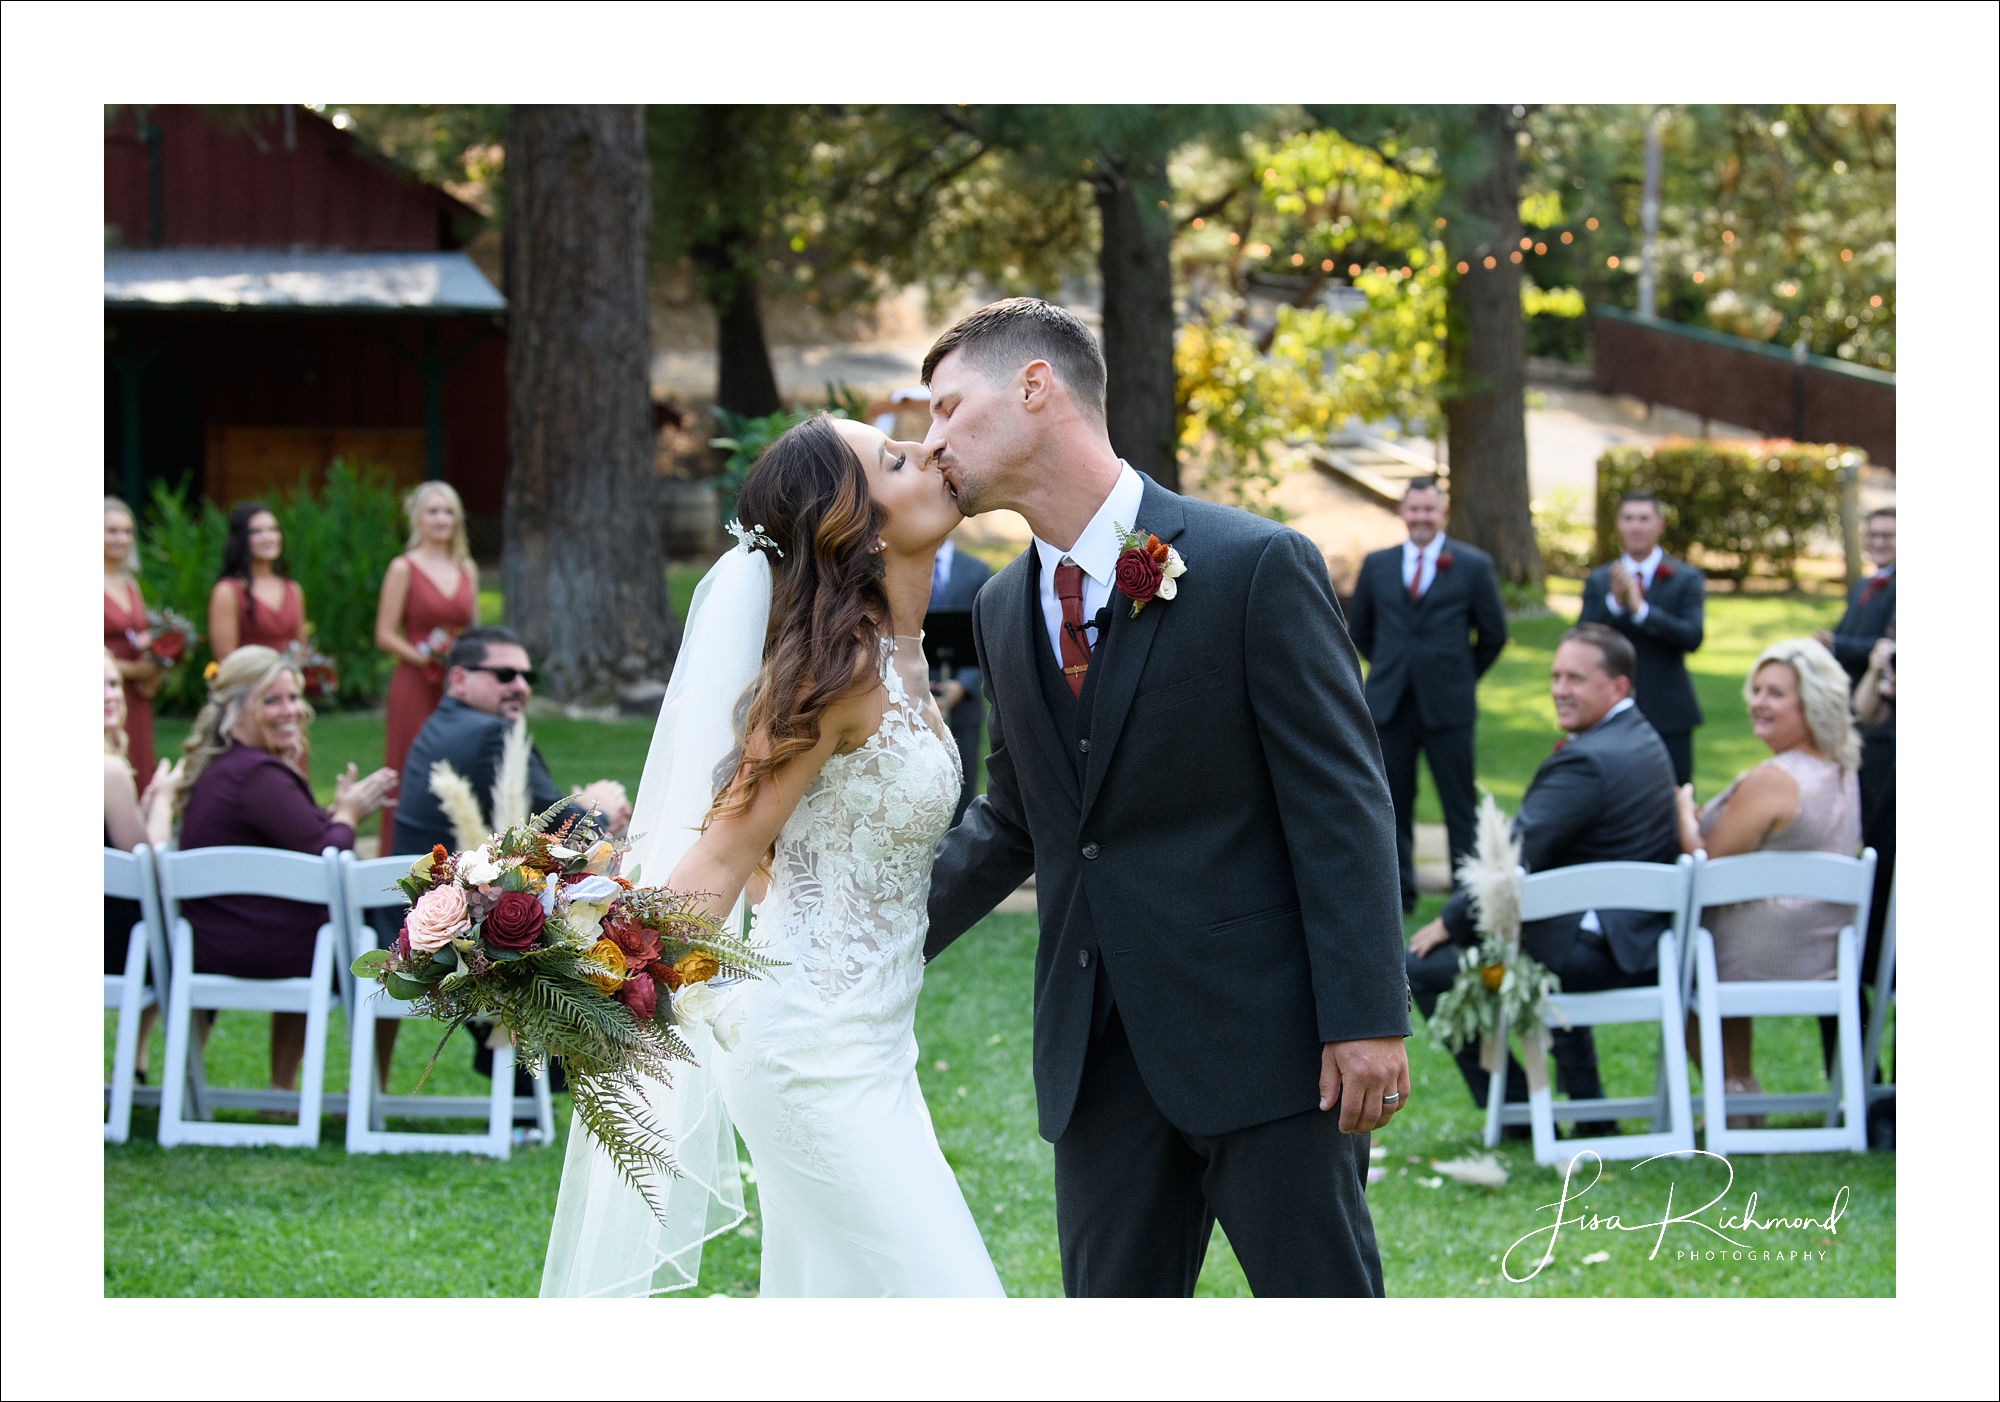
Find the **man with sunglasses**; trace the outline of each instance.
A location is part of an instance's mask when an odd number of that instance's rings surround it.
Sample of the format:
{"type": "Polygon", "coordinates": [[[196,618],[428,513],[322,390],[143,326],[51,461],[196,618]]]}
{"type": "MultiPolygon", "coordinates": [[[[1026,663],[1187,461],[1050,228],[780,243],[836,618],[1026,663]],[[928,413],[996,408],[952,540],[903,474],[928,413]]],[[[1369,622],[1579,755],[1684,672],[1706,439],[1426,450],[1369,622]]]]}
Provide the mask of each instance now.
{"type": "MultiPolygon", "coordinates": [[[[462,632],[447,656],[446,694],[410,746],[403,771],[412,777],[397,809],[392,839],[385,854],[421,855],[439,844],[452,851],[458,846],[450,819],[428,783],[434,765],[443,760],[468,781],[488,822],[492,822],[492,790],[501,765],[507,735],[526,710],[537,677],[527,652],[512,629],[483,625],[462,632]]],[[[622,832],[632,813],[621,784],[602,779],[571,795],[577,803],[604,809],[615,832],[622,832]]],[[[539,750],[530,747],[527,782],[530,815],[541,812],[565,798],[551,778],[539,750]]],[[[487,1029],[475,1026],[475,1070],[490,1077],[492,1051],[484,1045],[487,1029]]],[[[517,1068],[516,1095],[531,1094],[525,1070],[517,1068]]],[[[401,923],[399,911],[378,911],[389,922],[401,923]]],[[[383,933],[394,936],[393,923],[383,933]]]]}

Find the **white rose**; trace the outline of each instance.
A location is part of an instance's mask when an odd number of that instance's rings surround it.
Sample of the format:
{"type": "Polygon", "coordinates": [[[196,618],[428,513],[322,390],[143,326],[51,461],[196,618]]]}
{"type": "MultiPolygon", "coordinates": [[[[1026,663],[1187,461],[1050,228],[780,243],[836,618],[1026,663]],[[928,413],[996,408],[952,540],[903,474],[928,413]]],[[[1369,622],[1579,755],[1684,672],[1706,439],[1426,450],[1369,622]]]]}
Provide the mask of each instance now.
{"type": "MultiPolygon", "coordinates": [[[[1169,547],[1168,559],[1163,569],[1163,577],[1169,584],[1186,572],[1186,565],[1175,549],[1169,547]]],[[[1169,598],[1173,595],[1163,586],[1160,596],[1169,598]]]]}
{"type": "Polygon", "coordinates": [[[704,982],[683,988],[673,996],[673,1010],[676,1020],[687,1024],[710,1019],[716,1010],[717,998],[704,982]]]}
{"type": "Polygon", "coordinates": [[[1176,595],[1178,589],[1175,581],[1171,576],[1162,578],[1156,593],[1157,598],[1163,600],[1172,600],[1176,595]]]}
{"type": "Polygon", "coordinates": [[[466,854],[457,867],[459,879],[469,885],[487,885],[497,881],[502,873],[502,868],[492,860],[487,848],[483,845],[466,854]]]}
{"type": "Polygon", "coordinates": [[[731,1008],[720,1013],[710,1019],[710,1026],[718,1045],[725,1051],[733,1051],[740,1041],[745,1015],[741,1008],[731,1008]]]}

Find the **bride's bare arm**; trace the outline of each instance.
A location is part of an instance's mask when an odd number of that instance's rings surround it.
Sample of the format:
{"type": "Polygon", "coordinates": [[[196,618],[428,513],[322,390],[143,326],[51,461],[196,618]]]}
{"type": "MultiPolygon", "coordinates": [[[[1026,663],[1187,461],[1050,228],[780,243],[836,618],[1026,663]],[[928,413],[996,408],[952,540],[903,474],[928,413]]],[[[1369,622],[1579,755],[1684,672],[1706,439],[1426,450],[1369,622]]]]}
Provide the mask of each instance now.
{"type": "MultiPolygon", "coordinates": [[[[886,705],[886,694],[877,682],[834,703],[822,716],[820,741],[815,747],[794,757],[761,783],[749,806],[739,813],[713,820],[666,881],[671,890],[706,892],[705,909],[718,916],[726,916],[826,760],[833,755],[857,750],[880,726],[886,705]]],[[[762,737],[752,737],[752,748],[764,743],[762,737]]]]}

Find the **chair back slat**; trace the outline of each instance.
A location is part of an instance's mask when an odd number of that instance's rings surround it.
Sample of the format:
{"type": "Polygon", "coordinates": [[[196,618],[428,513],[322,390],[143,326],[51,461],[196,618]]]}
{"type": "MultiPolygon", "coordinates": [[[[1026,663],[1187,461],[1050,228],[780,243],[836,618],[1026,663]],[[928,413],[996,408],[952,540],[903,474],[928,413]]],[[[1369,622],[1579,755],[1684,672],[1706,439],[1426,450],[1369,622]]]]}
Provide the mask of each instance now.
{"type": "Polygon", "coordinates": [[[1526,876],[1522,890],[1522,920],[1531,921],[1596,909],[1632,910],[1667,913],[1678,918],[1687,907],[1691,862],[1686,857],[1674,865],[1633,862],[1607,862],[1552,869],[1526,876]]]}
{"type": "Polygon", "coordinates": [[[408,873],[414,857],[394,856],[363,860],[354,858],[351,853],[343,853],[341,860],[344,885],[350,909],[358,911],[407,905],[407,898],[395,882],[408,873]]]}
{"type": "Polygon", "coordinates": [[[1708,860],[1703,865],[1696,883],[1695,904],[1697,909],[1771,898],[1805,898],[1861,907],[1869,898],[1873,880],[1874,852],[1871,848],[1858,859],[1825,852],[1760,852],[1708,860]]]}
{"type": "Polygon", "coordinates": [[[105,896],[134,900],[141,900],[147,893],[142,876],[139,858],[135,854],[106,847],[104,865],[105,896]]]}
{"type": "Polygon", "coordinates": [[[311,855],[280,849],[240,846],[218,846],[162,854],[158,865],[162,893],[171,908],[186,900],[223,896],[262,896],[332,906],[337,902],[335,866],[326,854],[311,855]]]}

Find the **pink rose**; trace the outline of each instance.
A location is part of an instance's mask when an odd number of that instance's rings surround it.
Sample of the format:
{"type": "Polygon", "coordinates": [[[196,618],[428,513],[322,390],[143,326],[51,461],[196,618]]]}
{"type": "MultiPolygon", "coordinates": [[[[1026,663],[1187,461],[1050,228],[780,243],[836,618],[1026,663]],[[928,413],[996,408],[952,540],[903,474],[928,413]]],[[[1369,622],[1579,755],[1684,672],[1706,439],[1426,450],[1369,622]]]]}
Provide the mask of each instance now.
{"type": "Polygon", "coordinates": [[[641,1023],[652,1020],[657,1010],[657,986],[650,977],[639,977],[628,981],[621,985],[615,995],[641,1023]]]}
{"type": "Polygon", "coordinates": [[[412,949],[429,952],[439,949],[470,928],[470,915],[463,891],[454,885],[434,888],[420,896],[406,918],[405,926],[412,949]]]}

